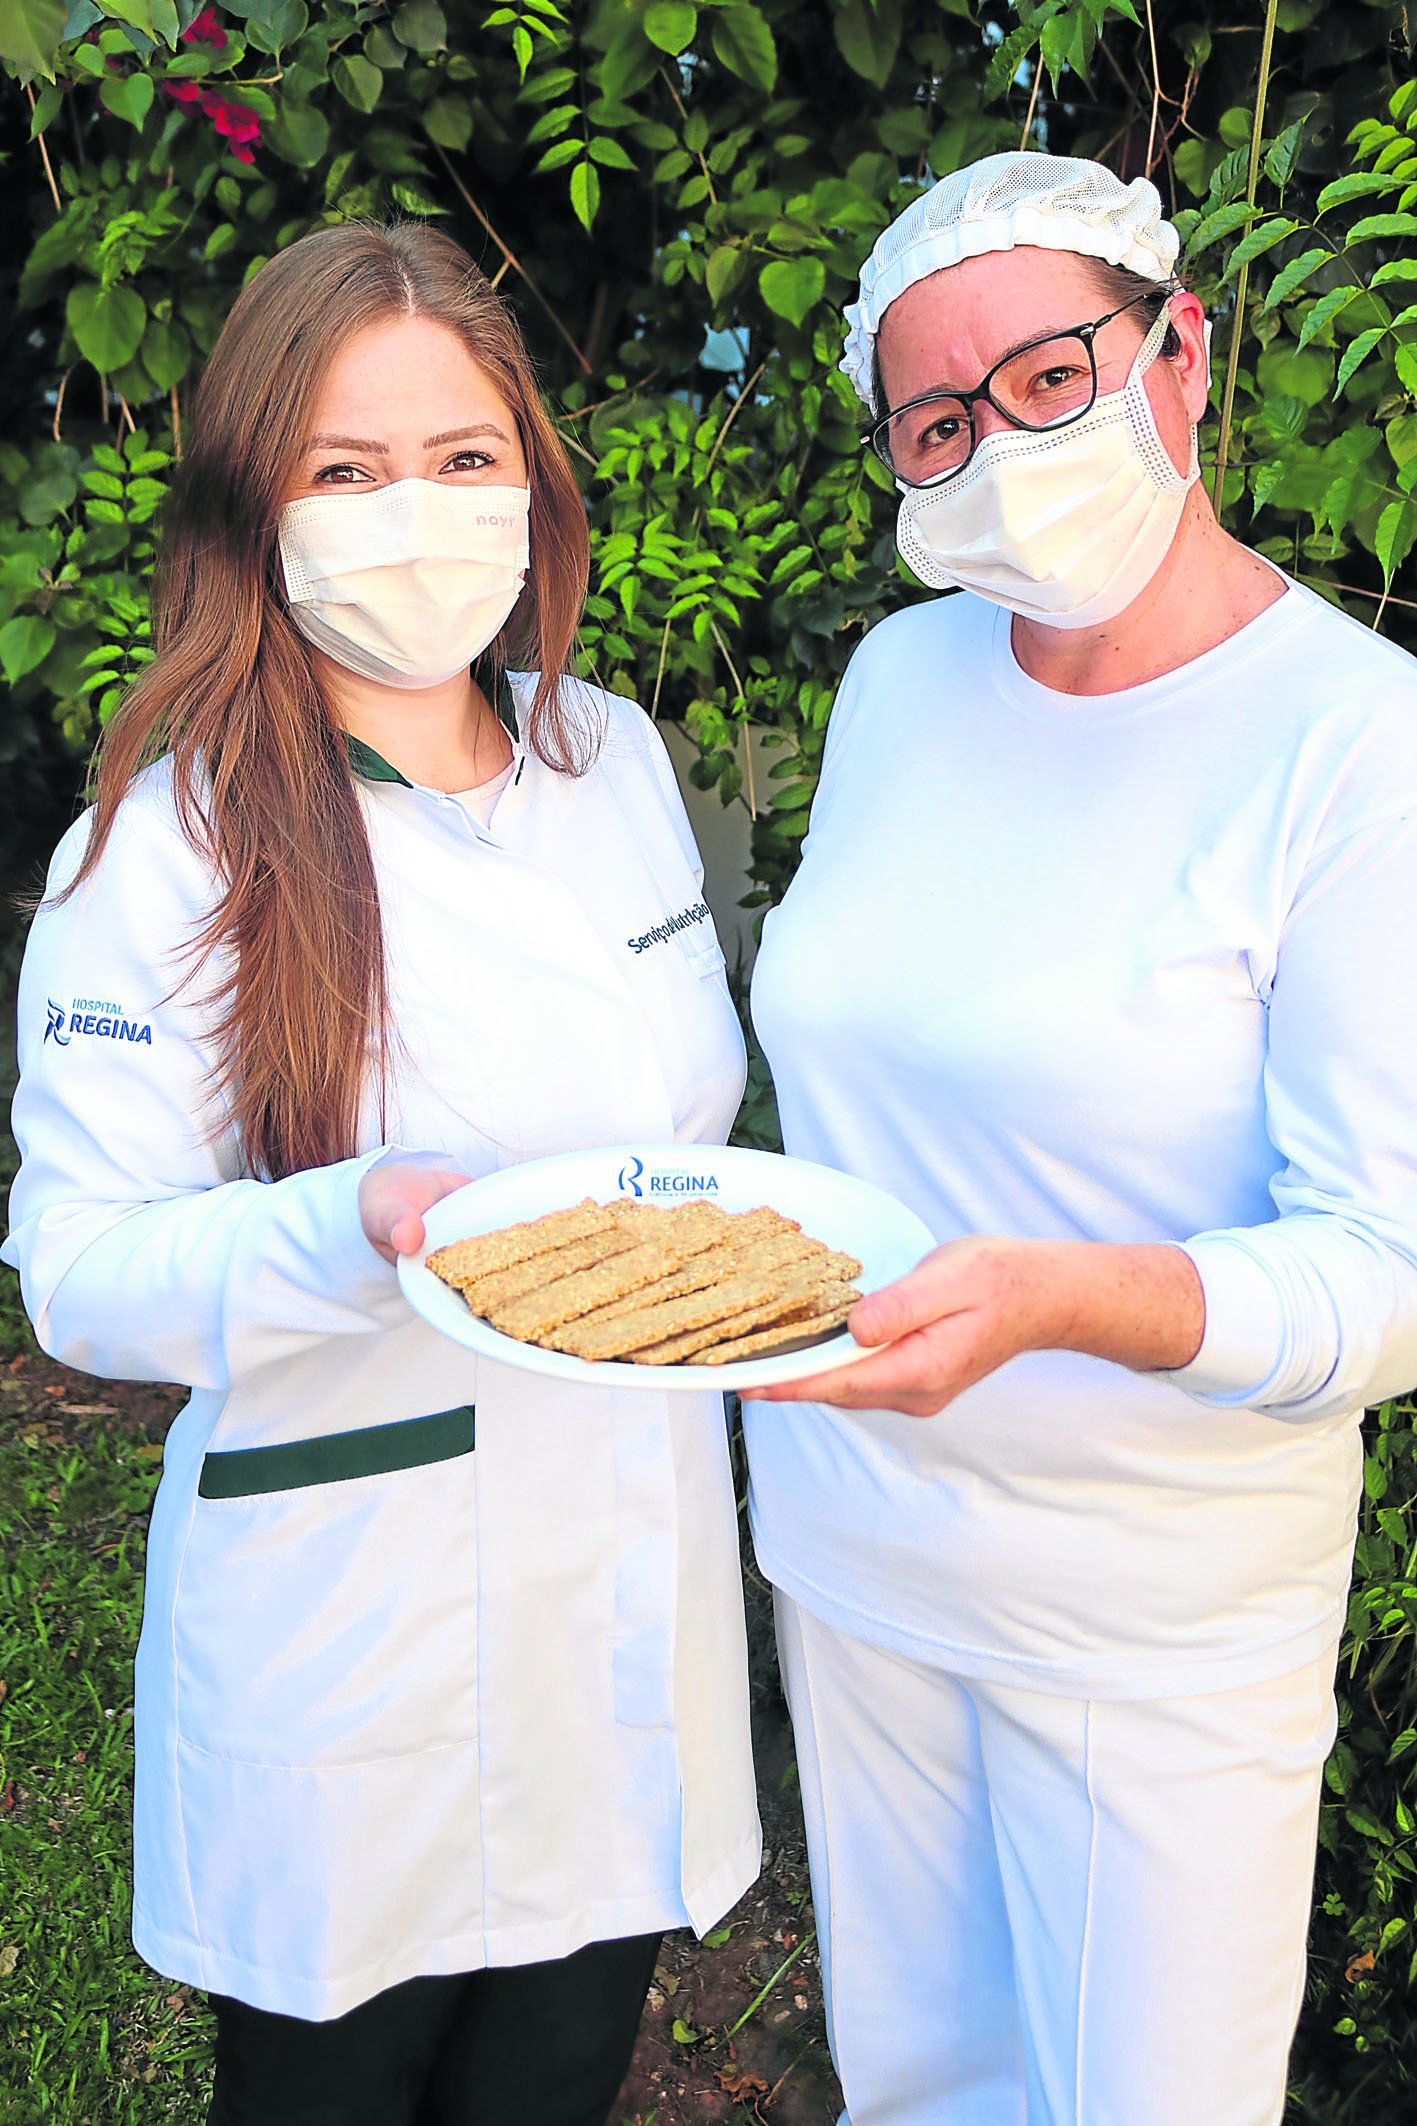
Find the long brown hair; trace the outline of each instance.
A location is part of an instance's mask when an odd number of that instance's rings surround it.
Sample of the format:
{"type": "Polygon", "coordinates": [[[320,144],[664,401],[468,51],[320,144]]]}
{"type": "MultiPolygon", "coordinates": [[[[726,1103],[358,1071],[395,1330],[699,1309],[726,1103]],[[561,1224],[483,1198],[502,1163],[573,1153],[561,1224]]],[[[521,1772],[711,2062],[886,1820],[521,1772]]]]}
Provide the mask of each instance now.
{"type": "Polygon", "coordinates": [[[194,970],[220,946],[228,969],[215,990],[218,1093],[252,1172],[272,1178],[353,1155],[371,1071],[382,1095],[390,1045],[383,938],[375,871],[341,733],[282,595],[277,546],[278,515],[293,455],[303,448],[320,383],[331,361],[358,332],[395,314],[426,316],[456,332],[515,414],[529,474],[531,564],[524,592],[491,657],[540,673],[522,735],[539,756],[564,773],[582,772],[593,749],[591,734],[563,706],[560,682],[570,659],[589,572],[585,510],[564,449],[543,406],[519,328],[495,290],[455,242],[426,226],[345,224],[308,234],[263,266],[235,303],[201,380],[184,457],[167,503],[154,595],[155,659],[112,718],[99,749],[92,834],[74,887],[96,870],[132,778],[154,759],[169,754],[182,828],[214,865],[222,895],[194,946],[194,970]]]}

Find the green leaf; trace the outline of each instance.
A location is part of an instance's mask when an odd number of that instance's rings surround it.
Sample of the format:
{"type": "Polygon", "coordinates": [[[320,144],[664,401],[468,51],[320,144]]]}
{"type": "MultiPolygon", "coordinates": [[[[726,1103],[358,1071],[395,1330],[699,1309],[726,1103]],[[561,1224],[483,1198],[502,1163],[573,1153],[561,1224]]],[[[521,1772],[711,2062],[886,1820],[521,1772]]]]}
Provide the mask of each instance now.
{"type": "Polygon", "coordinates": [[[1400,180],[1368,172],[1347,174],[1325,185],[1318,195],[1315,211],[1320,217],[1331,208],[1356,198],[1399,189],[1400,180]]]}
{"type": "Polygon", "coordinates": [[[1266,312],[1275,309],[1291,295],[1321,265],[1330,259],[1332,254],[1324,247],[1313,247],[1282,267],[1267,291],[1262,308],[1266,312]]]}
{"type": "Polygon", "coordinates": [[[1286,217],[1279,217],[1262,223],[1248,232],[1231,252],[1224,277],[1228,278],[1244,266],[1293,234],[1300,225],[1295,221],[1286,217]]]}
{"type": "Polygon", "coordinates": [[[394,33],[405,47],[423,53],[440,51],[446,48],[447,32],[445,16],[437,0],[404,0],[392,16],[394,33]]]}
{"type": "Polygon", "coordinates": [[[1012,83],[1022,62],[1033,48],[1038,33],[1032,26],[1018,26],[995,49],[986,73],[981,95],[984,102],[990,102],[1003,95],[1012,83]]]}
{"type": "Polygon", "coordinates": [[[331,80],[338,93],[357,111],[367,114],[373,111],[379,101],[383,84],[383,76],[379,69],[367,59],[359,55],[341,56],[334,60],[331,70],[331,80]]]}
{"type": "Polygon", "coordinates": [[[179,323],[150,319],[144,333],[141,345],[141,360],[155,386],[165,392],[183,380],[190,366],[191,344],[185,328],[179,323]]]}
{"type": "Polygon", "coordinates": [[[1306,312],[1298,336],[1298,348],[1303,349],[1315,335],[1326,328],[1362,291],[1357,286],[1349,285],[1328,292],[1317,299],[1306,312]]]}
{"type": "Polygon", "coordinates": [[[37,74],[47,79],[54,79],[54,61],[66,27],[66,9],[62,0],[0,0],[0,59],[22,74],[37,74]]]}
{"type": "Polygon", "coordinates": [[[583,155],[582,143],[575,139],[566,139],[556,143],[544,153],[535,166],[536,172],[551,171],[565,166],[583,155]]]}
{"type": "Polygon", "coordinates": [[[392,183],[390,189],[393,202],[404,211],[422,218],[432,218],[443,215],[448,211],[422,185],[407,178],[397,178],[392,183]]]}
{"type": "Polygon", "coordinates": [[[1345,237],[1345,250],[1359,242],[1401,236],[1417,235],[1417,213],[1392,212],[1367,217],[1356,222],[1345,237]]]}
{"type": "Polygon", "coordinates": [[[1261,424],[1267,433],[1279,442],[1293,442],[1303,433],[1308,418],[1308,407],[1303,399],[1293,394],[1278,394],[1265,397],[1261,409],[1261,424]]]}
{"type": "Polygon", "coordinates": [[[430,139],[443,148],[459,154],[468,148],[473,130],[473,118],[470,105],[461,99],[438,97],[423,111],[423,125],[430,139]]]}
{"type": "Polygon", "coordinates": [[[716,1928],[704,1936],[702,1944],[705,1948],[716,1949],[727,1945],[732,1936],[732,1927],[727,1925],[716,1928]]]}
{"type": "Polygon", "coordinates": [[[603,167],[631,171],[636,167],[631,157],[617,141],[604,136],[598,136],[589,140],[588,151],[593,160],[603,167]]]}
{"type": "Polygon", "coordinates": [[[1417,502],[1408,497],[1389,503],[1380,516],[1374,540],[1374,550],[1384,573],[1385,583],[1389,584],[1417,540],[1417,502]]]}
{"type": "Polygon", "coordinates": [[[9,685],[14,685],[42,662],[56,639],[56,630],[52,621],[39,615],[27,614],[14,616],[0,628],[0,671],[9,685]]]}
{"type": "Polygon", "coordinates": [[[1287,184],[1295,169],[1302,147],[1304,131],[1310,114],[1306,114],[1279,133],[1264,156],[1264,170],[1272,182],[1281,188],[1287,184]]]}
{"type": "Polygon", "coordinates": [[[406,61],[405,50],[382,24],[376,24],[368,32],[364,40],[363,54],[383,71],[393,71],[402,69],[406,61]]]}
{"type": "Polygon", "coordinates": [[[697,9],[692,0],[655,0],[642,17],[642,26],[646,36],[658,49],[676,57],[692,43],[697,26],[697,9]]]}
{"type": "Polygon", "coordinates": [[[276,0],[276,5],[265,0],[248,24],[247,37],[255,49],[272,54],[281,52],[302,38],[309,25],[309,12],[303,0],[276,0]]]}
{"type": "Polygon", "coordinates": [[[52,80],[45,83],[36,99],[30,122],[29,137],[33,140],[48,127],[62,106],[63,92],[58,82],[52,80]]]}
{"type": "Polygon", "coordinates": [[[99,99],[102,105],[114,115],[140,130],[154,100],[154,85],[150,76],[142,72],[134,72],[125,76],[108,74],[99,85],[99,99]]]}
{"type": "Polygon", "coordinates": [[[719,303],[735,275],[743,255],[738,244],[729,243],[719,246],[710,254],[705,266],[705,286],[710,299],[715,305],[719,303]]]}
{"type": "Polygon", "coordinates": [[[570,197],[573,210],[585,229],[589,231],[597,213],[600,200],[600,181],[597,171],[587,158],[577,163],[572,171],[570,181],[570,197]]]}
{"type": "Polygon", "coordinates": [[[1399,280],[1417,279],[1417,256],[1384,262],[1372,275],[1368,285],[1375,288],[1399,280]]]}
{"type": "Polygon", "coordinates": [[[724,66],[741,78],[770,93],[775,86],[777,73],[777,53],[771,30],[757,7],[749,5],[733,5],[714,15],[711,41],[715,54],[724,66]]]}
{"type": "Polygon", "coordinates": [[[805,256],[794,259],[774,261],[763,268],[759,275],[759,285],[764,301],[774,313],[800,326],[812,308],[821,299],[825,284],[825,271],[822,261],[816,257],[805,256]]]}
{"type": "Polygon", "coordinates": [[[147,320],[147,309],[140,295],[130,286],[118,285],[105,291],[96,281],[82,280],[70,290],[66,304],[66,320],[82,355],[104,374],[126,364],[136,354],[147,320]]]}
{"type": "Polygon", "coordinates": [[[671,2034],[674,2042],[681,2045],[690,2046],[698,2043],[702,2034],[679,2017],[673,2019],[671,2034]]]}
{"type": "Polygon", "coordinates": [[[852,71],[878,88],[884,89],[896,59],[901,39],[902,18],[899,0],[848,0],[848,4],[835,10],[833,29],[838,48],[852,71]]]}
{"type": "Polygon", "coordinates": [[[1341,395],[1348,383],[1383,337],[1387,328],[1383,326],[1377,326],[1360,333],[1345,351],[1339,365],[1333,393],[1335,400],[1341,395]]]}
{"type": "Polygon", "coordinates": [[[1224,236],[1258,217],[1262,210],[1246,202],[1238,201],[1224,205],[1204,216],[1192,233],[1187,249],[1188,256],[1193,256],[1224,236]]]}
{"type": "Polygon", "coordinates": [[[329,128],[323,113],[312,106],[286,102],[278,110],[275,118],[265,126],[263,138],[280,158],[299,168],[311,168],[322,160],[328,150],[329,128]]]}
{"type": "Polygon", "coordinates": [[[573,104],[563,104],[545,111],[524,134],[524,141],[527,146],[538,145],[545,141],[554,139],[565,133],[572,122],[580,116],[579,106],[573,104]]]}

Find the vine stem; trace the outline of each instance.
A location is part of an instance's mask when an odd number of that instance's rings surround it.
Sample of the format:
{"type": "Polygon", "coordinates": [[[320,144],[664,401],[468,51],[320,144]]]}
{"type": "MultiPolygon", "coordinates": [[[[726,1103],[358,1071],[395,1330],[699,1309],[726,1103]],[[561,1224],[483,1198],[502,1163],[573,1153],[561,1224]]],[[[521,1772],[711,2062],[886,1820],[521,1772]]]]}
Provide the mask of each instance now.
{"type": "Polygon", "coordinates": [[[760,1990],[748,2007],[726,2032],[726,2037],[731,2039],[745,2025],[761,2006],[772,1990],[790,1967],[816,1938],[814,1929],[806,1935],[789,1954],[760,1990]]]}
{"type": "Polygon", "coordinates": [[[1150,52],[1153,92],[1145,164],[1145,174],[1149,177],[1152,169],[1161,95],[1159,65],[1152,0],[1146,0],[1146,21],[1150,52]]]}
{"type": "Polygon", "coordinates": [[[575,341],[551,304],[531,277],[524,265],[498,233],[457,172],[444,149],[435,142],[435,150],[460,196],[502,255],[507,265],[517,272],[534,298],[547,315],[575,357],[585,375],[589,376],[593,373],[591,364],[575,341]]]}
{"type": "Polygon", "coordinates": [[[68,381],[74,365],[72,364],[62,373],[57,390],[56,401],[52,429],[53,440],[57,443],[61,441],[61,427],[64,399],[68,381]]]}
{"type": "Polygon", "coordinates": [[[657,719],[672,623],[668,618],[664,623],[652,699],[649,714],[652,721],[657,719]]]}
{"type": "Polygon", "coordinates": [[[1035,54],[1034,71],[1030,97],[1019,143],[1020,152],[1026,150],[1034,121],[1039,95],[1043,62],[1040,55],[1035,54]]]}
{"type": "MultiPolygon", "coordinates": [[[[1224,383],[1212,500],[1218,516],[1221,511],[1230,444],[1234,401],[1243,331],[1249,271],[1248,261],[1241,267],[1237,282],[1233,327],[1224,383]]],[[[1249,161],[1246,203],[1253,208],[1257,190],[1264,115],[1269,81],[1278,0],[1267,0],[1259,67],[1249,161]]]]}
{"type": "MultiPolygon", "coordinates": [[[[61,198],[57,185],[43,130],[35,136],[56,212],[62,215],[63,207],[61,198]]],[[[35,112],[35,96],[31,85],[27,83],[25,89],[29,104],[32,120],[35,112]]]]}

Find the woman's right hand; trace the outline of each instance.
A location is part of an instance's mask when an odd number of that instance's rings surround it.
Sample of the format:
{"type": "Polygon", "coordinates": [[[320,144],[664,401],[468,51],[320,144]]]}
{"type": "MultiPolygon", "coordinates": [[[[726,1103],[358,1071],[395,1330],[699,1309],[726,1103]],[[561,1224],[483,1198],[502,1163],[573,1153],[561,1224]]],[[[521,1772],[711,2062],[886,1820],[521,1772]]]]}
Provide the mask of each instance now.
{"type": "Polygon", "coordinates": [[[436,1202],[466,1184],[469,1177],[454,1167],[439,1164],[437,1153],[389,1153],[366,1171],[359,1185],[358,1201],[363,1233],[379,1254],[392,1264],[400,1254],[416,1254],[425,1242],[423,1215],[436,1202]]]}

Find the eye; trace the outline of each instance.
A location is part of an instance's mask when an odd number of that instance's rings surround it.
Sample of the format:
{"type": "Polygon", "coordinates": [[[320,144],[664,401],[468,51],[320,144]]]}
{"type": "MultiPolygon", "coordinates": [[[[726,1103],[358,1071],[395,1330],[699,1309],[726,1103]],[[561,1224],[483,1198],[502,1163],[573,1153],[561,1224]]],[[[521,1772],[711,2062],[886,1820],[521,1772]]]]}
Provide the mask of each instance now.
{"type": "Polygon", "coordinates": [[[919,446],[924,448],[949,444],[961,434],[963,423],[957,414],[943,414],[928,422],[920,431],[919,446]]]}
{"type": "Polygon", "coordinates": [[[358,484],[367,482],[370,476],[359,467],[351,463],[336,463],[321,468],[313,477],[313,484],[339,485],[344,484],[358,484]]]}
{"type": "Polygon", "coordinates": [[[1052,393],[1065,390],[1085,372],[1073,365],[1058,362],[1036,373],[1031,387],[1035,392],[1052,393]]]}
{"type": "Polygon", "coordinates": [[[440,469],[443,473],[462,473],[478,471],[492,464],[494,460],[488,453],[470,447],[455,452],[440,469]]]}

